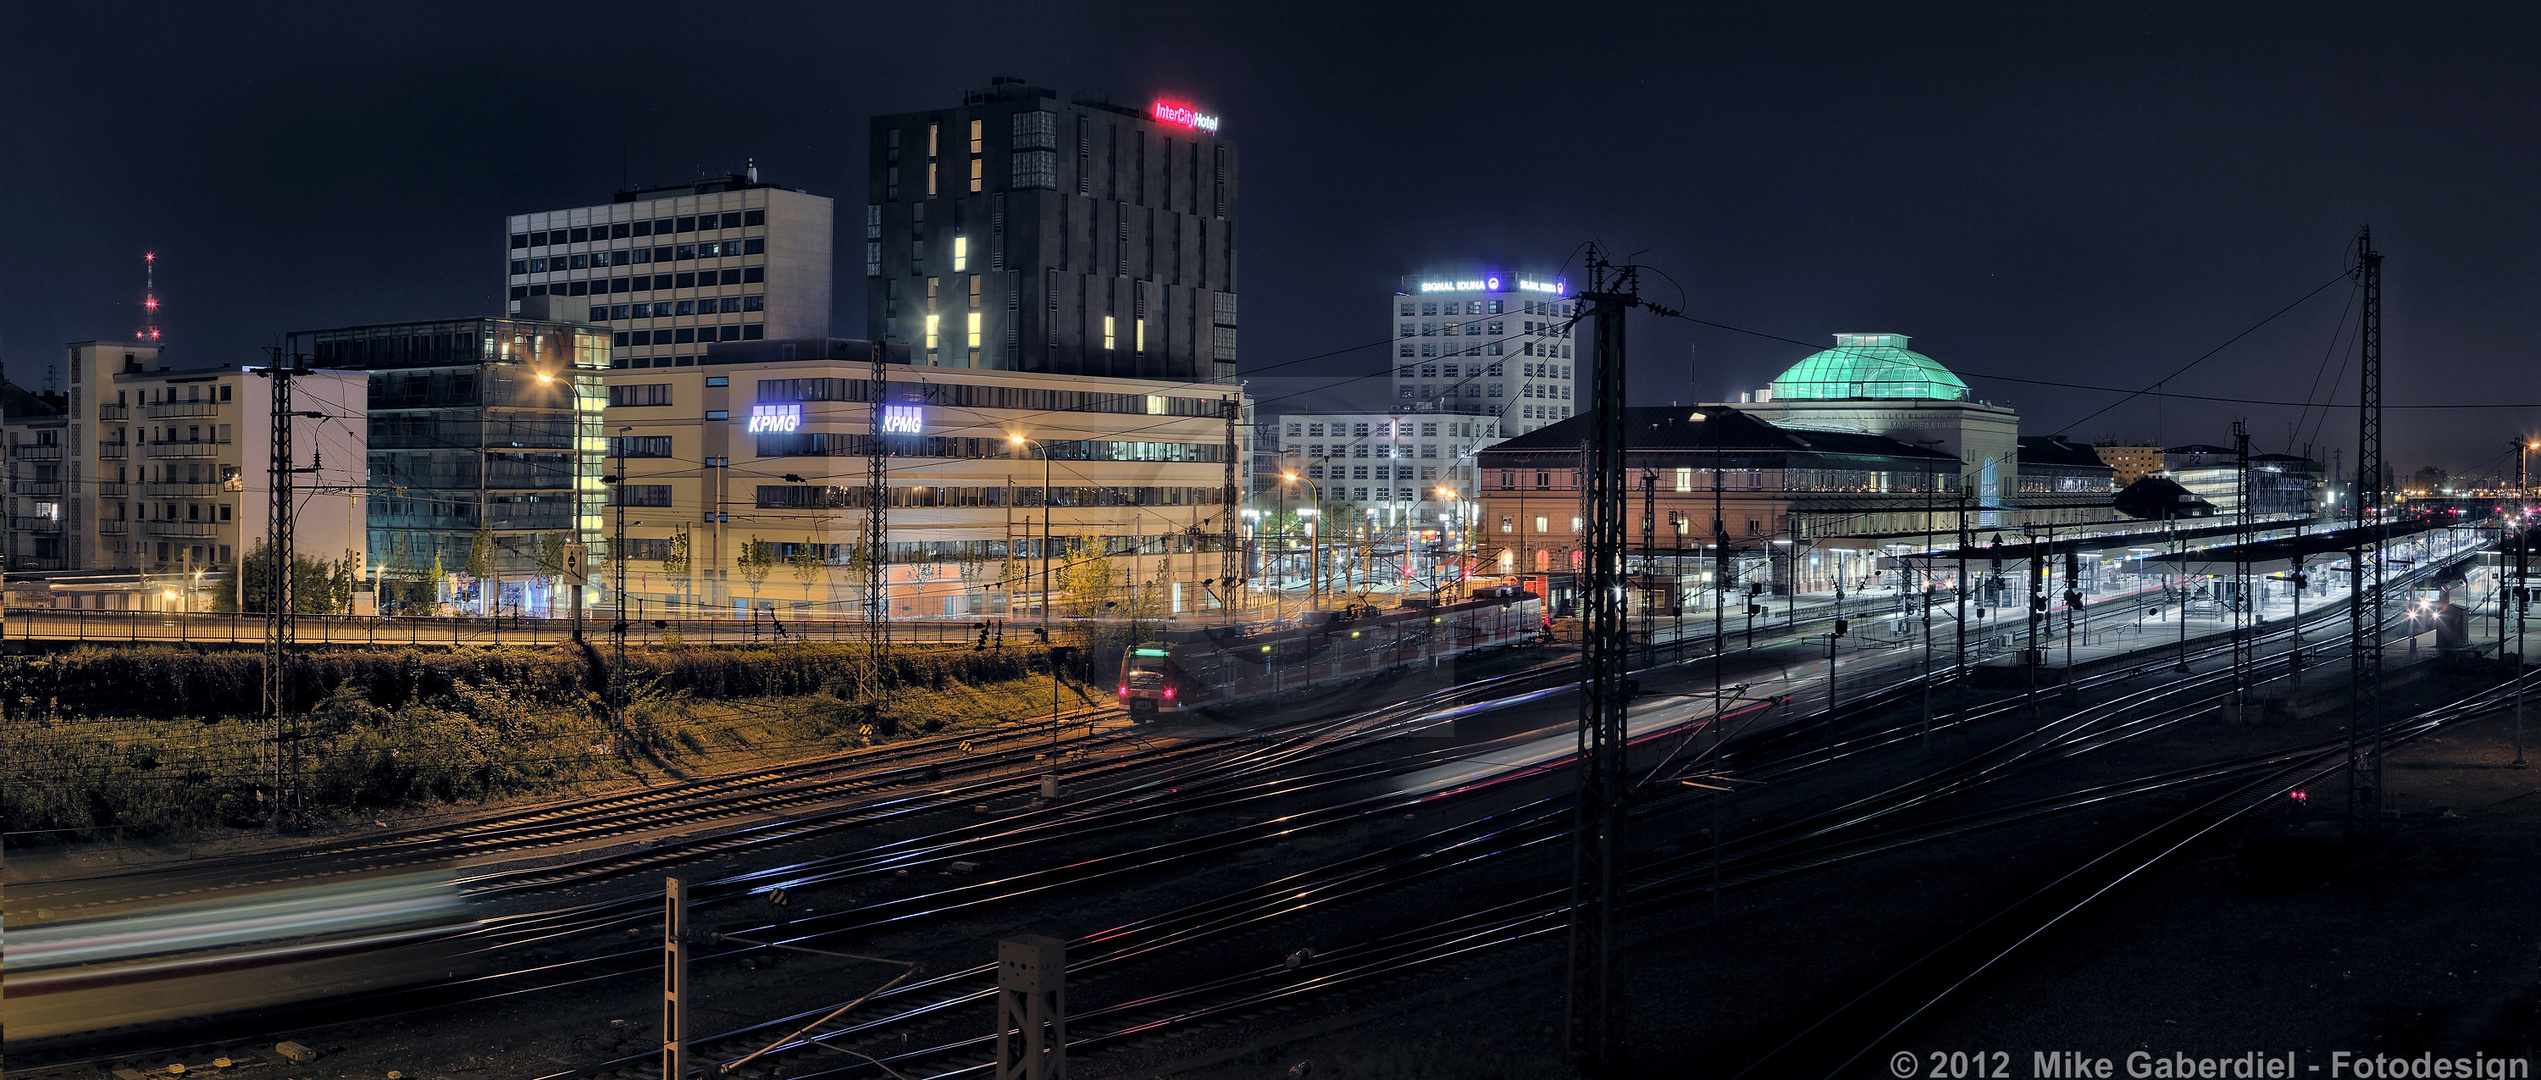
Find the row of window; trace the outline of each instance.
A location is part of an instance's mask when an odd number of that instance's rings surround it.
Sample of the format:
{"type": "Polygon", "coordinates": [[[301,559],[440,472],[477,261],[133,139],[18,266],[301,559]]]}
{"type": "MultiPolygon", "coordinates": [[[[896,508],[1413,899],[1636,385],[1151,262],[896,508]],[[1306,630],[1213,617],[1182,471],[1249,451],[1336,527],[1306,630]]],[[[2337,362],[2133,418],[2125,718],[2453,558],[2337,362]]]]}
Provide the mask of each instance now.
{"type": "MultiPolygon", "coordinates": [[[[1219,417],[1229,403],[1220,399],[1154,395],[1112,394],[993,385],[929,383],[919,391],[918,404],[972,408],[1062,412],[1120,413],[1196,417],[1219,417]]],[[[759,379],[756,402],[838,401],[867,401],[867,381],[860,378],[759,379]]]]}
{"type": "MultiPolygon", "coordinates": [[[[1382,437],[1412,437],[1416,421],[1406,420],[1363,421],[1347,424],[1336,422],[1289,421],[1286,425],[1286,436],[1324,437],[1328,426],[1332,436],[1369,437],[1373,434],[1382,437]]],[[[1448,437],[1486,437],[1484,423],[1473,421],[1447,421],[1443,426],[1448,437]]],[[[1441,433],[1441,421],[1421,421],[1416,423],[1422,437],[1438,437],[1441,433]]]]}
{"type": "MultiPolygon", "coordinates": [[[[1414,466],[1325,465],[1320,462],[1307,466],[1307,476],[1312,479],[1387,479],[1410,480],[1415,478],[1414,466]]],[[[1419,469],[1419,479],[1434,480],[1436,476],[1436,466],[1424,466],[1419,469]]]]}
{"type": "MultiPolygon", "coordinates": [[[[1454,356],[1459,354],[1457,345],[1451,343],[1442,348],[1434,343],[1421,343],[1416,350],[1413,344],[1406,342],[1398,347],[1399,358],[1454,356]]],[[[1503,343],[1498,341],[1486,343],[1465,344],[1462,348],[1462,354],[1472,356],[1490,355],[1494,356],[1503,355],[1503,343]]]]}
{"type": "Polygon", "coordinates": [[[725,270],[586,280],[511,286],[511,299],[519,300],[529,296],[564,295],[575,296],[654,291],[760,283],[764,281],[764,268],[755,266],[725,270]]]}
{"type": "Polygon", "coordinates": [[[765,250],[765,239],[756,237],[740,240],[714,241],[647,248],[622,249],[611,252],[580,253],[510,260],[509,271],[512,275],[555,273],[592,269],[763,254],[765,250]]]}
{"type": "MultiPolygon", "coordinates": [[[[1161,486],[1137,487],[1054,486],[1048,490],[1049,504],[1067,507],[1143,506],[1225,506],[1225,487],[1161,486]]],[[[1041,488],[1033,487],[928,486],[890,488],[891,507],[1027,507],[1044,505],[1041,488]]],[[[869,503],[864,486],[763,485],[756,488],[756,505],[763,509],[858,509],[869,503]]]]}
{"type": "MultiPolygon", "coordinates": [[[[1410,488],[1375,488],[1373,499],[1409,502],[1420,501],[1420,492],[1424,489],[1410,488]]],[[[1351,501],[1365,502],[1371,500],[1370,489],[1365,487],[1351,488],[1348,497],[1351,501]]],[[[1337,488],[1333,494],[1336,499],[1342,496],[1337,488]]]]}
{"type": "MultiPolygon", "coordinates": [[[[1721,468],[1721,486],[1726,490],[1759,491],[1925,494],[1930,487],[1946,493],[1957,489],[1959,477],[1955,471],[1926,472],[1849,469],[1790,468],[1783,469],[1721,468]]],[[[1484,470],[1484,487],[1516,491],[1531,474],[1533,490],[1566,490],[1576,485],[1576,469],[1541,469],[1526,471],[1511,469],[1484,470]]],[[[1674,468],[1673,491],[1695,495],[1712,489],[1712,468],[1674,468]]]]}
{"type": "Polygon", "coordinates": [[[510,247],[515,250],[573,243],[680,233],[719,228],[736,228],[765,225],[765,212],[763,208],[714,214],[658,218],[644,221],[620,222],[605,225],[510,234],[510,247]]]}
{"type": "MultiPolygon", "coordinates": [[[[1118,461],[1217,464],[1227,460],[1224,444],[1118,440],[1054,440],[1042,445],[1053,461],[1118,461]]],[[[1037,457],[1041,453],[1028,447],[1018,450],[1009,439],[938,436],[893,436],[885,436],[885,450],[890,456],[940,458],[995,459],[1037,457]]],[[[755,450],[761,458],[838,456],[863,457],[873,453],[869,435],[855,432],[795,432],[757,436],[755,450]]]]}
{"type": "MultiPolygon", "coordinates": [[[[1391,458],[1410,459],[1414,457],[1414,444],[1372,444],[1312,443],[1303,446],[1303,455],[1310,458],[1345,457],[1386,459],[1391,458]],[[1327,445],[1331,453],[1326,454],[1327,445]]],[[[1432,459],[1440,457],[1440,443],[1421,443],[1417,457],[1432,459]]],[[[1446,444],[1446,456],[1453,458],[1463,456],[1471,447],[1458,444],[1446,444]]]]}
{"type": "MultiPolygon", "coordinates": [[[[1504,300],[1494,298],[1486,300],[1479,299],[1467,301],[1422,301],[1402,300],[1399,306],[1399,315],[1406,317],[1416,316],[1496,315],[1504,312],[1504,300]]],[[[1574,304],[1564,302],[1527,300],[1522,302],[1523,314],[1568,317],[1572,312],[1574,304]]]]}
{"type": "Polygon", "coordinates": [[[594,305],[589,308],[589,321],[598,322],[663,317],[759,312],[765,309],[764,295],[752,294],[744,296],[608,305],[594,305]]]}
{"type": "MultiPolygon", "coordinates": [[[[765,327],[760,323],[671,328],[615,332],[612,336],[613,344],[617,347],[703,343],[764,339],[765,327]]],[[[628,366],[619,359],[612,362],[612,367],[619,368],[628,366]]],[[[648,363],[634,366],[656,366],[648,363]]],[[[684,362],[677,366],[691,366],[684,362]]]]}

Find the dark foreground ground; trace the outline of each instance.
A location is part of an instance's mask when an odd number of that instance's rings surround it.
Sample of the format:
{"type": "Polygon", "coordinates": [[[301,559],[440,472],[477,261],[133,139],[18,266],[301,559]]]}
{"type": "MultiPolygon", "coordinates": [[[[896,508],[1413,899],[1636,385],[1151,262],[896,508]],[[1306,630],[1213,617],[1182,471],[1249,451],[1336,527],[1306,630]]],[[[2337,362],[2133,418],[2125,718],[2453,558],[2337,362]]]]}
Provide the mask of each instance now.
{"type": "MultiPolygon", "coordinates": [[[[2073,1051],[2126,1071],[2128,1053],[2209,1057],[2298,1054],[2295,1076],[2332,1075],[2332,1054],[2523,1058],[2541,1043],[2541,768],[2513,770],[2511,714],[2476,720],[2394,754],[2389,779],[2402,818],[2379,843],[2338,843],[2342,786],[2314,792],[2311,812],[2275,807],[2206,842],[2090,909],[1845,1073],[1889,1077],[1894,1052],[1914,1053],[1913,1076],[1980,1052],[2007,1077],[2035,1077],[2033,1054],[2073,1051]]],[[[1989,832],[1730,896],[1718,921],[1705,904],[1640,921],[1633,933],[1630,1032],[1639,1077],[1730,1077],[1834,1005],[2053,874],[2074,866],[2187,804],[2158,798],[2118,810],[1989,832]]],[[[1185,1054],[1089,1061],[1081,1075],[1204,1080],[1285,1076],[1303,1061],[1317,1078],[1567,1077],[1561,1065],[1562,959],[1559,943],[1506,951],[1419,985],[1399,985],[1290,1015],[1250,1039],[1191,1037],[1185,1054]]],[[[2133,752],[2136,765],[2268,734],[2227,728],[2187,732],[2133,752]]],[[[2440,680],[2408,696],[2423,703],[2446,693],[2440,680]]]]}

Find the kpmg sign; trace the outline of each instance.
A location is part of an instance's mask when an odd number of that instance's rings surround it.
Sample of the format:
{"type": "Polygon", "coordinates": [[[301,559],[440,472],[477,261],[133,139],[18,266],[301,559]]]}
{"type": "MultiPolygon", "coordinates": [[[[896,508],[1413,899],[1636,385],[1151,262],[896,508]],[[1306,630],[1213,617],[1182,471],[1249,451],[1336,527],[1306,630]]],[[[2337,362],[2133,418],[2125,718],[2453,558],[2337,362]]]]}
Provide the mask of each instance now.
{"type": "Polygon", "coordinates": [[[897,434],[916,435],[921,433],[923,424],[922,406],[885,406],[883,410],[882,429],[884,434],[897,434]]]}
{"type": "Polygon", "coordinates": [[[797,404],[761,404],[753,406],[746,424],[746,431],[753,434],[764,433],[792,433],[799,429],[801,421],[801,406],[797,404]]]}

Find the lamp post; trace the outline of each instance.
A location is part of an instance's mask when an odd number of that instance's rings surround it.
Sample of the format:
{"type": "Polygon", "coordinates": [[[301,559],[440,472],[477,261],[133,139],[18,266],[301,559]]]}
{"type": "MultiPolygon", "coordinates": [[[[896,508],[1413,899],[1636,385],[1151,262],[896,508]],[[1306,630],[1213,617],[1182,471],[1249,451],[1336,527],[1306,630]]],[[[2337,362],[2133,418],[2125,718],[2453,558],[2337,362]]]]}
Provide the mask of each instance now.
{"type": "Polygon", "coordinates": [[[1057,645],[1050,635],[1051,557],[1051,522],[1052,510],[1050,460],[1047,444],[1017,435],[1010,435],[1010,444],[1019,447],[1028,444],[1034,446],[1044,465],[1043,510],[1041,613],[1041,631],[1048,654],[1052,678],[1051,715],[1051,744],[1047,771],[1043,779],[1042,797],[1055,800],[1059,791],[1060,676],[1057,645]]]}
{"type": "MultiPolygon", "coordinates": [[[[1447,506],[1449,513],[1441,515],[1442,528],[1440,550],[1441,556],[1433,567],[1433,604],[1437,599],[1446,584],[1444,559],[1451,549],[1451,538],[1463,532],[1459,524],[1464,516],[1463,509],[1458,501],[1460,492],[1455,488],[1443,485],[1434,489],[1435,493],[1447,506]]],[[[1457,565],[1463,565],[1460,558],[1457,565]]]]}

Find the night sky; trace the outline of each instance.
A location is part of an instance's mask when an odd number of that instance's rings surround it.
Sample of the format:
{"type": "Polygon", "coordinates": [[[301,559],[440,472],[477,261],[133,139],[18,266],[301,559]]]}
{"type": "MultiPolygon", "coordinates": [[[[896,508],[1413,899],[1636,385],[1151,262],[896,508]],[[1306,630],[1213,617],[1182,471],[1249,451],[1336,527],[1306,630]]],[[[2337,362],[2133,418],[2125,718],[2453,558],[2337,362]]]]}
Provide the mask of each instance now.
{"type": "MultiPolygon", "coordinates": [[[[138,321],[140,253],[160,252],[164,324],[180,359],[245,360],[290,329],[497,312],[505,214],[602,202],[625,183],[668,184],[758,161],[764,177],[837,199],[842,226],[860,220],[867,116],[949,105],[996,73],[1130,103],[1173,94],[1217,112],[1243,151],[1243,371],[1281,389],[1384,372],[1390,291],[1402,273],[1479,266],[1558,266],[1589,238],[1650,266],[1644,295],[1700,318],[1799,342],[1642,318],[1630,326],[1634,400],[1736,399],[1838,331],[1895,331],[2022,415],[2025,433],[2224,443],[2234,415],[2248,415],[2259,451],[2353,446],[2354,412],[2144,397],[2099,413],[2118,396],[1986,377],[2143,387],[2340,275],[2365,222],[2386,254],[2389,403],[2537,403],[2530,327],[2541,286],[2541,64],[2533,24],[2463,19],[2363,22],[2288,4],[2264,18],[2216,21],[2189,7],[2114,19],[1908,19],[1824,6],[1804,18],[1680,18],[1571,5],[1290,6],[1276,17],[1209,18],[1221,5],[269,5],[0,4],[0,195],[0,356],[12,381],[39,385],[66,341],[128,336],[138,321]]],[[[2343,280],[2171,383],[2177,393],[2277,400],[2320,399],[2352,350],[2351,288],[2343,280]]],[[[2492,470],[2508,437],[2541,429],[2540,408],[2394,411],[2387,441],[2394,466],[2492,470]]],[[[836,333],[863,332],[857,235],[841,234],[836,333]]],[[[2355,400],[2351,362],[2336,400],[2355,400]]]]}

